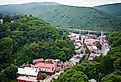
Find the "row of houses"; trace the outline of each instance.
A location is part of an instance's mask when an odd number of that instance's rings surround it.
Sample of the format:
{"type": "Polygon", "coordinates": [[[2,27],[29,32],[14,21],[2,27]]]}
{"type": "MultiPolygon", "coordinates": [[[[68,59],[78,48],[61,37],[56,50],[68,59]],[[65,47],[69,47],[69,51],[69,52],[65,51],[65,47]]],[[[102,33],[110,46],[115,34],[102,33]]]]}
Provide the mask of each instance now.
{"type": "Polygon", "coordinates": [[[85,54],[85,50],[86,50],[84,47],[85,44],[88,49],[90,53],[89,56],[88,60],[91,61],[93,61],[94,57],[99,56],[102,54],[104,55],[108,55],[107,54],[109,51],[110,50],[107,39],[106,40],[106,36],[101,30],[101,34],[102,35],[98,36],[94,34],[88,34],[90,33],[86,34],[82,34],[72,33],[70,32],[68,36],[70,39],[71,40],[73,41],[75,48],[75,53],[76,55],[80,55],[80,54],[84,53],[82,56],[85,54]],[[101,49],[98,47],[98,43],[99,44],[102,46],[101,49]]]}
{"type": "Polygon", "coordinates": [[[23,64],[19,69],[18,67],[17,78],[17,82],[37,82],[41,77],[41,73],[45,73],[50,76],[53,76],[51,75],[55,74],[56,70],[62,70],[73,67],[74,66],[78,63],[79,63],[81,55],[80,57],[81,49],[80,51],[80,47],[82,46],[80,43],[79,39],[77,38],[78,39],[73,42],[75,47],[75,52],[73,56],[69,61],[63,62],[58,59],[48,59],[44,60],[43,58],[38,59],[34,59],[32,62],[32,64],[26,65],[28,64],[23,64]],[[36,73],[36,75],[32,75],[34,74],[36,73]]]}
{"type": "Polygon", "coordinates": [[[101,36],[97,37],[99,36],[93,34],[89,34],[85,35],[84,45],[85,43],[87,47],[88,48],[90,53],[89,56],[88,60],[90,61],[94,61],[93,60],[96,56],[100,56],[101,54],[106,55],[109,51],[110,50],[109,47],[108,42],[106,38],[106,34],[105,36],[101,31],[101,36]],[[101,49],[99,49],[98,45],[100,44],[101,45],[101,49]]]}
{"type": "Polygon", "coordinates": [[[75,47],[75,52],[73,56],[69,61],[63,62],[58,59],[44,59],[42,58],[38,59],[34,59],[32,62],[32,64],[25,64],[21,65],[18,69],[17,76],[17,82],[39,82],[37,81],[41,78],[42,74],[42,73],[46,73],[47,75],[52,76],[54,73],[55,75],[56,70],[62,70],[73,67],[74,66],[78,63],[79,63],[80,59],[80,55],[81,51],[80,48],[82,45],[80,42],[79,36],[80,38],[79,34],[77,34],[71,33],[70,35],[69,33],[69,38],[72,40],[75,47]]]}
{"type": "Polygon", "coordinates": [[[93,60],[95,56],[97,56],[102,53],[97,47],[96,42],[101,42],[101,44],[105,44],[107,42],[104,39],[100,38],[95,35],[89,34],[85,35],[73,33],[70,32],[68,35],[68,36],[73,43],[75,47],[74,53],[72,58],[68,61],[64,62],[59,60],[60,59],[44,59],[42,58],[38,59],[34,59],[32,62],[32,64],[25,64],[21,65],[18,69],[17,76],[17,82],[38,82],[42,76],[42,73],[45,73],[50,76],[54,75],[57,70],[62,70],[73,67],[74,66],[78,63],[79,63],[81,58],[85,55],[85,52],[86,48],[84,48],[84,44],[86,45],[89,50],[91,54],[90,54],[88,59],[91,61],[93,60]],[[100,41],[101,39],[102,41],[102,42],[100,41]]]}
{"type": "MultiPolygon", "coordinates": [[[[98,49],[96,43],[97,42],[99,42],[97,35],[89,34],[86,35],[73,33],[69,33],[68,38],[69,36],[70,40],[72,40],[75,47],[74,53],[75,52],[73,56],[69,61],[74,62],[76,66],[76,63],[79,63],[80,59],[85,55],[86,55],[86,51],[85,53],[86,49],[85,47],[84,49],[85,44],[89,50],[91,53],[91,54],[90,54],[88,59],[91,60],[93,60],[94,56],[95,55],[96,56],[101,53],[101,50],[98,49]],[[93,54],[94,52],[97,54],[93,54]]],[[[94,79],[90,79],[89,82],[98,82],[94,79]]]]}
{"type": "Polygon", "coordinates": [[[80,42],[82,41],[83,42],[81,38],[81,34],[80,34],[69,32],[68,36],[73,43],[75,48],[73,57],[68,61],[75,63],[74,64],[75,66],[78,62],[79,64],[80,59],[82,58],[85,53],[84,54],[85,50],[83,47],[83,43],[80,42]]]}
{"type": "Polygon", "coordinates": [[[21,65],[18,69],[17,76],[17,82],[38,82],[38,79],[39,81],[42,76],[42,73],[46,73],[48,76],[52,76],[57,70],[63,70],[74,66],[75,64],[69,61],[63,62],[58,59],[53,60],[55,59],[47,59],[45,60],[42,58],[38,59],[34,59],[32,62],[32,64],[25,64],[21,65]]]}
{"type": "Polygon", "coordinates": [[[32,62],[32,64],[24,64],[18,68],[17,77],[17,82],[38,82],[38,79],[39,81],[42,75],[42,73],[46,73],[46,74],[50,75],[54,74],[59,60],[55,60],[49,59],[43,60],[45,59],[41,58],[39,59],[34,59],[32,62]]]}

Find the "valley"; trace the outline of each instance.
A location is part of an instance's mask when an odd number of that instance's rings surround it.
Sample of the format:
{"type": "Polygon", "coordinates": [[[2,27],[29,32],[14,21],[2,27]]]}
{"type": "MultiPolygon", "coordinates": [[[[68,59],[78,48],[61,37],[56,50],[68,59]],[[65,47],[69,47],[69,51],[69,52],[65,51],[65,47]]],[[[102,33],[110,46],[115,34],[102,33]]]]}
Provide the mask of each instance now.
{"type": "Polygon", "coordinates": [[[121,3],[101,5],[93,7],[84,7],[64,5],[59,3],[53,2],[41,2],[43,3],[35,2],[31,2],[33,3],[16,4],[0,5],[0,82],[121,82],[121,17],[121,13],[120,6],[121,8],[121,3]]]}
{"type": "Polygon", "coordinates": [[[101,31],[99,30],[108,31],[119,31],[117,30],[121,29],[121,18],[116,16],[110,15],[110,13],[107,13],[99,9],[91,7],[82,7],[68,6],[57,3],[48,3],[44,2],[46,3],[32,3],[13,5],[4,5],[0,6],[0,12],[5,14],[12,15],[33,15],[33,16],[41,18],[57,27],[64,28],[74,28],[86,30],[90,30],[101,31]]]}

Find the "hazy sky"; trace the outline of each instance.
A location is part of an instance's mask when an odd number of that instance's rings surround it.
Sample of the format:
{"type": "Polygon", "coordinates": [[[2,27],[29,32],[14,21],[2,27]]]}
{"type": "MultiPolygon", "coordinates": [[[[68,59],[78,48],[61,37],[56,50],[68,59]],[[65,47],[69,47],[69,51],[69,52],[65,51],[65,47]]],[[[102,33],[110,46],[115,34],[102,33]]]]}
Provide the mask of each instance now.
{"type": "Polygon", "coordinates": [[[86,6],[90,7],[100,5],[106,4],[117,3],[121,3],[121,0],[0,0],[0,5],[9,4],[18,4],[23,3],[36,2],[56,2],[67,5],[80,6],[86,6]]]}

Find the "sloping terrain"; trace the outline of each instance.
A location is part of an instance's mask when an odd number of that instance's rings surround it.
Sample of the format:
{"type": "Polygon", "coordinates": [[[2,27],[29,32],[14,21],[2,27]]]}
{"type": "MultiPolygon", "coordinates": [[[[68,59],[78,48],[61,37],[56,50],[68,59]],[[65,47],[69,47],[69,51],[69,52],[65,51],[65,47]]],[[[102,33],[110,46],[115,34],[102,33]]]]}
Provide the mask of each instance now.
{"type": "Polygon", "coordinates": [[[96,8],[104,11],[115,16],[121,16],[121,3],[117,3],[115,4],[111,4],[98,6],[94,7],[96,8]]]}
{"type": "Polygon", "coordinates": [[[65,28],[76,28],[83,29],[98,30],[113,31],[120,30],[121,28],[121,18],[113,16],[102,11],[95,8],[83,7],[81,7],[67,6],[56,3],[29,3],[27,4],[10,5],[4,5],[0,6],[0,13],[4,13],[11,15],[16,14],[27,15],[31,15],[42,18],[43,19],[53,24],[58,27],[65,28]]]}

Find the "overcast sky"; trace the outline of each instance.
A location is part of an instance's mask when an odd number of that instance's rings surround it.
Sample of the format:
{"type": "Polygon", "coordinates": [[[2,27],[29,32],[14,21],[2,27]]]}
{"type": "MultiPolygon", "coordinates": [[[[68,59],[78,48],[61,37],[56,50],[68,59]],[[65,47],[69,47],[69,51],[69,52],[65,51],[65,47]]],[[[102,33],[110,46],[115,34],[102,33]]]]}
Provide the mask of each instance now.
{"type": "Polygon", "coordinates": [[[80,6],[85,6],[90,7],[100,5],[106,4],[117,3],[121,3],[121,0],[0,0],[0,5],[9,4],[19,4],[23,3],[36,2],[56,2],[67,5],[80,6]]]}

